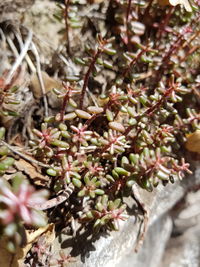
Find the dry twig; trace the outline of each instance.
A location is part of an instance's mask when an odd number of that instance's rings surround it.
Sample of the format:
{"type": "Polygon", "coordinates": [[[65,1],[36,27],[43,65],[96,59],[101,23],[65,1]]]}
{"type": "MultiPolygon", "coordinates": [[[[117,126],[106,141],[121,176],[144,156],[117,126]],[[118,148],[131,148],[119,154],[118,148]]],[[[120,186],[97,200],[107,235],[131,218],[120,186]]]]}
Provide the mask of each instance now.
{"type": "Polygon", "coordinates": [[[74,188],[74,185],[71,183],[70,183],[61,194],[56,197],[49,200],[42,204],[31,206],[34,208],[38,210],[46,210],[54,207],[59,205],[68,199],[73,192],[74,188]]]}
{"type": "Polygon", "coordinates": [[[19,151],[12,146],[10,145],[6,142],[2,140],[1,139],[0,144],[1,144],[5,146],[11,151],[15,154],[19,156],[27,161],[37,165],[45,168],[50,168],[51,166],[47,164],[45,164],[36,160],[35,160],[24,154],[19,151]]]}
{"type": "Polygon", "coordinates": [[[132,189],[133,195],[134,198],[140,208],[142,209],[144,218],[143,221],[143,228],[144,229],[140,230],[139,235],[135,248],[135,252],[138,252],[144,241],[145,235],[147,231],[148,227],[149,216],[149,212],[146,207],[146,206],[141,199],[138,189],[136,185],[133,185],[132,189]]]}

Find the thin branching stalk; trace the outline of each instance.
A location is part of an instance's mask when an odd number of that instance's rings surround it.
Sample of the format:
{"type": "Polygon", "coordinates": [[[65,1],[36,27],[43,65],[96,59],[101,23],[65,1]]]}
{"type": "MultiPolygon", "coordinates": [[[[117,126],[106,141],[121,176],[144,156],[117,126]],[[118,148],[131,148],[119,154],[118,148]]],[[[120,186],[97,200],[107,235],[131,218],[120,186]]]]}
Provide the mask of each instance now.
{"type": "Polygon", "coordinates": [[[139,52],[139,53],[129,64],[127,68],[123,71],[122,76],[125,78],[130,71],[132,66],[137,63],[137,62],[142,56],[142,55],[148,51],[148,47],[145,48],[139,52]]]}
{"type": "Polygon", "coordinates": [[[172,6],[169,8],[169,10],[164,20],[159,27],[158,34],[158,40],[162,40],[161,38],[165,30],[165,29],[169,22],[171,15],[172,15],[175,8],[172,6]]]}
{"type": "Polygon", "coordinates": [[[185,33],[185,30],[184,32],[179,34],[176,40],[171,46],[167,53],[163,56],[162,63],[156,72],[156,80],[155,84],[157,85],[162,77],[163,74],[170,61],[172,55],[181,48],[181,44],[183,40],[184,36],[187,32],[187,29],[185,33]]]}
{"type": "Polygon", "coordinates": [[[150,0],[147,6],[143,15],[143,18],[145,18],[151,15],[149,13],[151,7],[154,0],[150,0]]]}
{"type": "Polygon", "coordinates": [[[68,54],[69,56],[70,54],[70,50],[71,52],[70,45],[69,30],[68,15],[69,10],[70,0],[65,0],[64,4],[65,4],[64,16],[65,22],[66,38],[66,50],[68,54]]]}
{"type": "Polygon", "coordinates": [[[96,62],[99,56],[102,52],[102,51],[99,47],[95,52],[93,56],[92,60],[86,73],[84,79],[84,81],[81,94],[80,101],[80,109],[83,109],[84,99],[86,91],[86,89],[88,85],[90,75],[94,68],[96,62]]]}
{"type": "Polygon", "coordinates": [[[60,113],[60,119],[62,123],[64,120],[65,109],[69,100],[69,94],[70,88],[64,84],[63,85],[67,91],[63,99],[62,105],[60,113]]]}
{"type": "MultiPolygon", "coordinates": [[[[156,109],[157,111],[162,105],[168,96],[171,95],[172,92],[176,89],[174,84],[174,86],[169,87],[165,92],[159,101],[155,104],[150,107],[142,114],[135,117],[135,119],[139,121],[139,119],[143,117],[144,116],[150,116],[148,117],[152,116],[156,109]]],[[[135,126],[131,126],[127,127],[126,131],[125,132],[124,134],[126,137],[135,126]]],[[[142,129],[140,127],[139,133],[137,133],[137,137],[138,135],[142,129]]]]}
{"type": "Polygon", "coordinates": [[[129,26],[129,21],[131,10],[131,4],[132,0],[128,0],[128,4],[126,12],[126,28],[127,42],[127,46],[130,51],[130,41],[129,26]]]}

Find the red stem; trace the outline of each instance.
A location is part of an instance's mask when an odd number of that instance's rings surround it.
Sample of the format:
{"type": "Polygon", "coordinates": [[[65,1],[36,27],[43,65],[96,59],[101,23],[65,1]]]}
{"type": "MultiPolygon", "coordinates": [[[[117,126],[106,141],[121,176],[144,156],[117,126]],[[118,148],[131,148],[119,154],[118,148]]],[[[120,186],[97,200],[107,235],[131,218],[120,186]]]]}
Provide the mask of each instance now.
{"type": "Polygon", "coordinates": [[[183,37],[182,35],[183,34],[179,35],[176,41],[171,47],[164,57],[162,63],[162,65],[170,60],[170,58],[173,53],[178,47],[179,44],[183,37]]]}
{"type": "Polygon", "coordinates": [[[164,20],[161,24],[159,28],[158,36],[158,40],[161,40],[161,38],[165,29],[169,22],[171,16],[174,9],[174,8],[175,7],[171,6],[168,13],[167,14],[164,20]]]}
{"type": "Polygon", "coordinates": [[[200,120],[200,114],[196,114],[198,115],[192,118],[188,119],[188,122],[184,123],[181,124],[173,128],[175,129],[172,130],[178,130],[185,127],[185,126],[189,125],[195,120],[200,120]]]}
{"type": "Polygon", "coordinates": [[[130,70],[130,69],[141,57],[148,49],[149,48],[146,48],[142,50],[130,63],[127,68],[123,71],[122,76],[125,78],[127,74],[130,70]]]}
{"type": "Polygon", "coordinates": [[[91,118],[86,121],[84,125],[84,128],[87,129],[94,120],[98,117],[102,115],[103,114],[93,114],[91,118]]]}
{"type": "Polygon", "coordinates": [[[66,49],[68,54],[70,54],[70,46],[69,35],[69,31],[68,16],[68,12],[69,8],[70,0],[65,0],[65,8],[64,17],[65,21],[66,35],[66,40],[67,38],[66,43],[67,41],[66,45],[66,49]]]}
{"type": "Polygon", "coordinates": [[[62,107],[60,113],[60,119],[62,123],[64,120],[65,108],[69,99],[69,92],[67,92],[63,99],[62,107]]]}
{"type": "MultiPolygon", "coordinates": [[[[167,96],[169,96],[171,93],[175,88],[172,85],[171,87],[167,89],[161,99],[154,105],[150,107],[142,114],[135,117],[136,120],[146,115],[151,116],[155,110],[159,108],[162,104],[167,96]]],[[[125,136],[127,136],[131,130],[132,130],[134,126],[135,128],[135,124],[133,127],[132,125],[128,127],[124,133],[125,136]]],[[[142,129],[140,128],[138,134],[137,132],[137,136],[141,131],[142,129]]]]}
{"type": "Polygon", "coordinates": [[[155,84],[157,85],[161,79],[164,71],[165,69],[168,65],[171,57],[174,52],[179,49],[179,47],[183,37],[183,34],[180,34],[177,38],[177,39],[171,46],[169,50],[164,56],[162,62],[162,63],[156,72],[156,80],[155,84]]]}
{"type": "Polygon", "coordinates": [[[154,0],[150,0],[150,1],[145,10],[143,17],[144,18],[148,16],[149,16],[149,11],[151,7],[154,0]]]}
{"type": "Polygon", "coordinates": [[[165,100],[167,96],[168,97],[175,89],[172,85],[172,87],[168,88],[165,92],[161,99],[154,105],[147,109],[145,113],[146,114],[150,116],[151,116],[154,111],[155,110],[159,108],[165,100]]]}
{"type": "Polygon", "coordinates": [[[129,18],[131,10],[131,1],[133,0],[128,0],[128,6],[126,12],[126,28],[127,42],[127,46],[130,51],[130,41],[129,28],[129,24],[128,26],[129,22],[129,18]]]}
{"type": "Polygon", "coordinates": [[[91,62],[87,71],[85,75],[84,82],[82,89],[80,101],[80,109],[84,108],[83,107],[84,97],[86,92],[86,88],[87,88],[90,75],[98,58],[101,53],[101,49],[98,48],[96,52],[95,52],[91,62]]]}

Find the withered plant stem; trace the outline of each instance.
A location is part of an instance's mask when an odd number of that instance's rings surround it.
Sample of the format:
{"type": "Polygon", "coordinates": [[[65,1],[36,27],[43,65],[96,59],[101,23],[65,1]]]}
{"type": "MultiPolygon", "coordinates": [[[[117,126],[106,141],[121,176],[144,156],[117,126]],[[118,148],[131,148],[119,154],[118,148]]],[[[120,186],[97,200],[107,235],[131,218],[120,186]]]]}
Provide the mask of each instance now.
{"type": "Polygon", "coordinates": [[[133,197],[138,205],[142,210],[144,218],[143,219],[143,228],[144,229],[140,230],[138,239],[136,243],[135,250],[135,252],[139,252],[138,251],[142,245],[144,241],[145,235],[147,231],[148,227],[149,216],[149,212],[147,208],[146,207],[145,203],[142,200],[139,191],[136,184],[132,186],[132,191],[133,197]]]}
{"type": "Polygon", "coordinates": [[[74,190],[74,185],[71,183],[70,183],[61,194],[41,204],[37,204],[30,207],[32,207],[38,210],[46,210],[57,206],[61,204],[67,200],[73,192],[74,190]]]}
{"type": "Polygon", "coordinates": [[[0,144],[4,145],[5,146],[11,151],[15,154],[29,162],[42,167],[46,168],[50,168],[51,166],[47,164],[45,164],[41,162],[31,158],[23,153],[22,153],[16,149],[12,146],[10,145],[6,142],[2,140],[0,140],[0,144]]]}

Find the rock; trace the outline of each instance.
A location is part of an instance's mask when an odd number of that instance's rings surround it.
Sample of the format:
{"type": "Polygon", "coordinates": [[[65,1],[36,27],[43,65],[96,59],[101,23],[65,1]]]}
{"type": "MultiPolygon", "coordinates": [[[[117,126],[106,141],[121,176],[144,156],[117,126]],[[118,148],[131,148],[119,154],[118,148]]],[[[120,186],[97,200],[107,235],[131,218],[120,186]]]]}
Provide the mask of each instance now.
{"type": "Polygon", "coordinates": [[[116,265],[114,266],[119,267],[157,267],[159,264],[163,254],[165,247],[166,243],[168,240],[170,236],[172,229],[172,221],[170,217],[166,215],[164,215],[152,225],[151,226],[148,231],[142,248],[137,255],[132,249],[132,254],[131,252],[121,259],[121,261],[116,265]]]}
{"type": "Polygon", "coordinates": [[[177,267],[175,266],[182,267],[186,266],[189,267],[195,267],[199,266],[200,262],[200,246],[199,248],[200,240],[200,227],[199,229],[200,221],[200,213],[199,209],[200,201],[200,191],[194,192],[189,192],[183,201],[181,201],[182,207],[180,204],[177,210],[173,211],[173,215],[175,215],[173,225],[174,225],[173,230],[172,236],[168,243],[163,259],[159,267],[177,267]]]}
{"type": "Polygon", "coordinates": [[[200,260],[200,246],[199,248],[200,240],[200,234],[199,223],[197,226],[193,227],[187,231],[182,235],[178,237],[171,238],[167,246],[166,252],[162,261],[159,267],[198,267],[200,263],[199,258],[200,260]]]}

